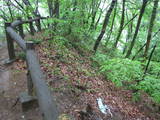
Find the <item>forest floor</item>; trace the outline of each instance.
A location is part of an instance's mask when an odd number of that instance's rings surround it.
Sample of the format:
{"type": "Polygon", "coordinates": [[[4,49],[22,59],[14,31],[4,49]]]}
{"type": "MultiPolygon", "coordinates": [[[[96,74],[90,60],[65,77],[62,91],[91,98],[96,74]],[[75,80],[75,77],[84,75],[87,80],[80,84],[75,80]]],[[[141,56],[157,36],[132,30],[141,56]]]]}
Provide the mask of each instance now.
{"type": "MultiPolygon", "coordinates": [[[[103,75],[99,74],[97,68],[93,67],[93,64],[89,56],[82,57],[73,47],[67,48],[66,46],[58,44],[56,41],[53,41],[52,45],[48,42],[46,38],[40,38],[44,40],[41,44],[37,45],[36,49],[38,56],[40,60],[41,67],[46,77],[46,81],[52,93],[55,97],[59,110],[64,119],[61,120],[68,120],[67,115],[75,120],[159,120],[160,117],[158,112],[147,106],[144,98],[138,103],[134,103],[132,100],[132,91],[121,89],[123,88],[117,88],[110,80],[106,80],[103,75]],[[98,107],[97,102],[97,98],[101,98],[105,104],[109,107],[113,116],[109,114],[105,115],[101,113],[98,107]]],[[[15,105],[17,99],[20,92],[26,91],[26,65],[23,60],[19,59],[11,65],[5,67],[2,63],[7,57],[7,50],[4,46],[0,51],[1,58],[0,59],[0,105],[0,119],[3,120],[40,120],[40,114],[38,109],[33,109],[26,113],[21,113],[21,106],[19,102],[15,105]]],[[[35,36],[37,39],[39,37],[35,36]]]]}
{"type": "MultiPolygon", "coordinates": [[[[2,46],[0,46],[0,120],[41,120],[41,116],[38,108],[36,109],[32,109],[24,113],[22,111],[20,102],[18,101],[19,95],[22,92],[26,91],[27,87],[26,81],[27,81],[25,68],[24,67],[22,72],[21,69],[23,69],[19,67],[20,61],[17,61],[12,64],[8,65],[4,65],[6,59],[7,61],[8,57],[8,54],[6,45],[2,46]]],[[[24,65],[24,62],[23,63],[24,65]]]]}

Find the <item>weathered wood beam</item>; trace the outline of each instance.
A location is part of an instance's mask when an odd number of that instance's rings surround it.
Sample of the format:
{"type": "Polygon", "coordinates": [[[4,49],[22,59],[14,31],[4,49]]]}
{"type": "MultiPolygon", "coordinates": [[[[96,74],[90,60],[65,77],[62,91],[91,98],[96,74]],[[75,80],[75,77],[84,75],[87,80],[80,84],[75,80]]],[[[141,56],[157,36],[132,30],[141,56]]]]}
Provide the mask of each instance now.
{"type": "Polygon", "coordinates": [[[53,101],[53,97],[52,97],[50,92],[45,82],[43,74],[40,68],[39,62],[38,61],[37,56],[34,50],[32,49],[27,49],[26,54],[26,58],[29,69],[34,86],[37,96],[40,109],[42,113],[42,115],[44,118],[44,120],[57,120],[58,118],[58,112],[57,107],[54,100],[53,101]]]}
{"type": "Polygon", "coordinates": [[[26,44],[22,37],[17,34],[12,27],[7,27],[7,29],[6,29],[11,38],[16,41],[16,42],[25,52],[26,48],[26,44]]]}
{"type": "Polygon", "coordinates": [[[6,39],[7,41],[8,52],[9,56],[9,60],[11,61],[15,59],[14,45],[14,43],[13,38],[11,37],[7,30],[8,26],[12,25],[10,24],[12,23],[5,23],[6,39]]]}
{"type": "Polygon", "coordinates": [[[23,23],[21,20],[17,20],[11,23],[11,27],[15,28],[16,27],[20,24],[24,24],[23,23]]]}

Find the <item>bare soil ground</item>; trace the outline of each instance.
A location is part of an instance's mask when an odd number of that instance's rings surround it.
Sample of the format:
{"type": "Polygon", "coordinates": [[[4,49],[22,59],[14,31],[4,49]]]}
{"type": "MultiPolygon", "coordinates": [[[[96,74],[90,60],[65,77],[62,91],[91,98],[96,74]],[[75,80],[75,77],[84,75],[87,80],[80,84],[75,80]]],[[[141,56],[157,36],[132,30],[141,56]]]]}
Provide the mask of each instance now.
{"type": "Polygon", "coordinates": [[[4,65],[4,61],[9,58],[8,57],[7,48],[5,47],[1,47],[0,50],[0,120],[41,120],[40,112],[39,112],[38,108],[36,109],[30,110],[27,112],[23,113],[22,111],[20,102],[18,101],[19,95],[22,92],[26,91],[26,74],[25,70],[21,71],[20,72],[20,68],[17,69],[18,64],[16,62],[10,65],[4,65]]]}

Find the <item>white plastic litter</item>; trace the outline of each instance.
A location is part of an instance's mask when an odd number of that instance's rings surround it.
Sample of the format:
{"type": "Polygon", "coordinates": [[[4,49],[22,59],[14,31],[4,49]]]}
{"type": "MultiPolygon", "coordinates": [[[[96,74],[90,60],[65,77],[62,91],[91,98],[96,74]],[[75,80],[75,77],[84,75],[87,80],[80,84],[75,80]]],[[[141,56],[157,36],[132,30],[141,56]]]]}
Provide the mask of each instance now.
{"type": "Polygon", "coordinates": [[[103,102],[101,98],[97,98],[98,108],[99,106],[100,111],[104,114],[110,114],[112,118],[112,116],[113,116],[110,109],[107,105],[103,104],[103,102]]]}

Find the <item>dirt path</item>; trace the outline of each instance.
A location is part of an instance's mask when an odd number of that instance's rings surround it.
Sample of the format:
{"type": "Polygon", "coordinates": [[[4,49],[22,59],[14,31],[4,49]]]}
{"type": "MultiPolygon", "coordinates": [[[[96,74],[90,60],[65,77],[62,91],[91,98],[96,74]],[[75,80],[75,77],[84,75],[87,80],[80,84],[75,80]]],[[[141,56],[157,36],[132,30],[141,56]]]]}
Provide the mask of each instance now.
{"type": "Polygon", "coordinates": [[[26,76],[25,72],[22,72],[16,69],[16,62],[13,64],[8,66],[4,65],[4,61],[8,58],[7,48],[5,46],[1,46],[0,49],[0,120],[41,120],[40,114],[38,109],[34,110],[31,110],[25,113],[22,112],[20,102],[19,102],[15,105],[16,102],[20,93],[26,91],[26,76]]]}

